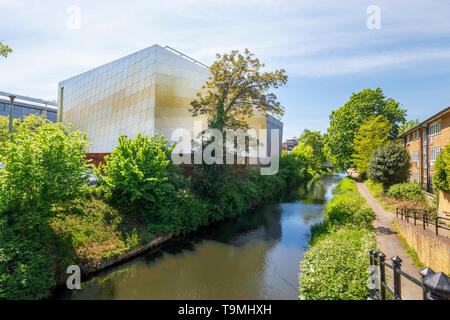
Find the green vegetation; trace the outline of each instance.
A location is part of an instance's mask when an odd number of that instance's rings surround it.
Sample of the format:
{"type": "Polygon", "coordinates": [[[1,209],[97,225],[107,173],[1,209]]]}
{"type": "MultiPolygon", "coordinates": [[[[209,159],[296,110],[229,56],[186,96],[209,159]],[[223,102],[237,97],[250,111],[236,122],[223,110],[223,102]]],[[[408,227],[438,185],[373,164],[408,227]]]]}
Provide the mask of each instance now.
{"type": "Polygon", "coordinates": [[[0,56],[7,58],[9,54],[13,53],[12,52],[12,49],[6,45],[1,42],[0,43],[0,56]]]}
{"type": "Polygon", "coordinates": [[[406,181],[409,175],[409,170],[411,165],[410,160],[410,156],[406,149],[401,144],[394,142],[388,142],[375,150],[370,159],[370,163],[368,173],[368,178],[374,181],[382,183],[385,189],[386,189],[395,184],[402,183],[406,181]]]}
{"type": "Polygon", "coordinates": [[[445,147],[445,148],[438,157],[436,161],[434,166],[435,172],[433,176],[433,184],[439,189],[446,191],[450,191],[450,144],[445,147]]]}
{"type": "Polygon", "coordinates": [[[327,161],[326,156],[324,151],[325,143],[323,135],[318,131],[312,131],[305,129],[298,139],[299,143],[303,143],[303,144],[311,147],[313,152],[313,166],[315,170],[320,170],[325,162],[327,161]]]}
{"type": "Polygon", "coordinates": [[[401,184],[397,184],[390,187],[387,192],[387,196],[397,199],[410,200],[414,200],[425,201],[425,197],[419,185],[415,183],[399,183],[401,184]]]}
{"type": "Polygon", "coordinates": [[[370,159],[374,151],[388,140],[388,136],[392,128],[392,124],[382,116],[371,116],[364,121],[355,136],[354,141],[354,153],[352,156],[353,161],[358,171],[359,177],[364,180],[367,175],[370,159]]]}
{"type": "Polygon", "coordinates": [[[379,200],[384,194],[384,188],[382,184],[369,179],[365,181],[365,183],[367,186],[369,190],[374,197],[379,200]]]}
{"type": "Polygon", "coordinates": [[[338,171],[344,171],[353,167],[352,155],[355,153],[354,148],[354,143],[355,137],[364,121],[372,116],[382,116],[392,124],[392,129],[389,134],[388,138],[392,139],[399,135],[399,126],[406,121],[406,110],[401,108],[399,103],[391,98],[386,98],[380,87],[374,90],[368,89],[353,94],[348,102],[342,107],[332,112],[330,116],[330,125],[326,137],[326,149],[331,162],[335,166],[338,171]]]}
{"type": "Polygon", "coordinates": [[[367,280],[369,276],[369,264],[368,253],[369,249],[376,249],[375,235],[370,224],[374,217],[372,210],[359,193],[353,180],[346,178],[335,189],[333,198],[327,205],[324,221],[312,227],[311,234],[310,247],[300,265],[300,274],[299,281],[300,299],[309,300],[362,300],[368,298],[369,290],[367,286],[367,280]]]}
{"type": "Polygon", "coordinates": [[[10,139],[0,144],[0,161],[5,165],[0,173],[0,298],[19,299],[41,298],[47,296],[51,287],[55,284],[55,275],[57,271],[57,256],[64,260],[67,256],[66,251],[67,239],[57,237],[49,225],[49,220],[57,214],[55,208],[68,209],[82,194],[81,188],[86,182],[85,171],[84,150],[88,145],[85,135],[79,132],[72,132],[61,124],[53,124],[46,122],[37,128],[29,125],[25,122],[19,131],[12,135],[10,139]]]}
{"type": "Polygon", "coordinates": [[[407,132],[420,124],[419,120],[417,119],[415,120],[410,120],[405,122],[399,126],[399,135],[401,135],[407,132]]]}

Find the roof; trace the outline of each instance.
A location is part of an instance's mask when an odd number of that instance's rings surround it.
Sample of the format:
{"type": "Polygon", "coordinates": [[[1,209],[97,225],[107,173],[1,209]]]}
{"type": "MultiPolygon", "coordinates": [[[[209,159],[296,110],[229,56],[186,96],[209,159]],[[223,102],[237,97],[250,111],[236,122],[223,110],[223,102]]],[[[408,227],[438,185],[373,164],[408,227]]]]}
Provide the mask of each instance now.
{"type": "Polygon", "coordinates": [[[422,122],[418,125],[409,130],[403,134],[397,137],[396,139],[400,139],[409,134],[413,131],[417,130],[417,129],[422,127],[428,123],[434,120],[438,117],[450,111],[450,106],[445,108],[444,109],[422,122]]]}
{"type": "Polygon", "coordinates": [[[6,103],[10,104],[10,100],[9,96],[12,95],[16,96],[16,99],[14,100],[14,104],[25,106],[41,108],[43,108],[47,107],[48,109],[52,109],[56,110],[57,109],[57,105],[55,101],[50,101],[34,98],[24,96],[10,93],[6,92],[0,91],[0,102],[6,103]]]}

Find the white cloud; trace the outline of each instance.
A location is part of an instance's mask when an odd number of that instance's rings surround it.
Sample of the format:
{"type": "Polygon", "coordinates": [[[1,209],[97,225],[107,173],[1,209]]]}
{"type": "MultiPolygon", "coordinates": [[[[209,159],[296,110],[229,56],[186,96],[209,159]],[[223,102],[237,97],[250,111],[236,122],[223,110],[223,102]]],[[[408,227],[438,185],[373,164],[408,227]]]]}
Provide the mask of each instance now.
{"type": "Polygon", "coordinates": [[[449,37],[450,21],[446,15],[450,10],[450,2],[433,0],[420,4],[409,1],[376,1],[381,8],[382,28],[378,31],[371,31],[366,28],[366,7],[373,4],[373,0],[355,0],[342,2],[309,0],[303,1],[236,0],[222,1],[200,0],[142,1],[124,2],[80,0],[76,1],[0,0],[0,40],[6,40],[15,51],[9,59],[0,59],[0,89],[45,98],[55,98],[57,83],[64,79],[156,43],[171,46],[207,64],[214,60],[215,53],[247,48],[256,53],[271,68],[284,67],[292,76],[319,77],[380,70],[386,67],[395,68],[438,59],[446,59],[450,48],[448,42],[438,42],[439,37],[449,37]],[[67,16],[66,8],[73,3],[81,8],[82,21],[80,30],[67,30],[66,25],[67,16]],[[423,42],[435,39],[436,43],[432,45],[423,42]]]}

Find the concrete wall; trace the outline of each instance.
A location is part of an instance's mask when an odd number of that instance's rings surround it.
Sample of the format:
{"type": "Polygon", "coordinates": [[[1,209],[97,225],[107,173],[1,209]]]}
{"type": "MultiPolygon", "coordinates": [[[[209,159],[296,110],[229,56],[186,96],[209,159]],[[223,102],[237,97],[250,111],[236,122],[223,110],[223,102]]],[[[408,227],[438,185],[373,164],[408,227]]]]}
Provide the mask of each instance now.
{"type": "Polygon", "coordinates": [[[395,222],[406,241],[417,253],[420,261],[437,272],[441,271],[447,274],[450,274],[450,240],[441,236],[437,236],[428,230],[424,230],[420,227],[407,222],[398,218],[394,218],[395,222]]]}

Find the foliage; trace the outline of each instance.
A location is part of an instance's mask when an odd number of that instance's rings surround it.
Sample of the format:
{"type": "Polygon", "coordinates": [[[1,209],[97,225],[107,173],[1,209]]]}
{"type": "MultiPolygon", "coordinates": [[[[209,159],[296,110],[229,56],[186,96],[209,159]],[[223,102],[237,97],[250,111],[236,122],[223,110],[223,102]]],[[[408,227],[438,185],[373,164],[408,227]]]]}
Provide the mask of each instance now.
{"type": "Polygon", "coordinates": [[[392,124],[382,116],[372,116],[367,118],[360,127],[354,138],[354,153],[352,156],[353,162],[357,168],[359,176],[364,178],[367,174],[370,158],[374,150],[385,143],[392,128],[392,124]]]}
{"type": "Polygon", "coordinates": [[[54,207],[69,208],[82,193],[81,187],[87,181],[83,175],[86,168],[84,158],[84,150],[88,145],[85,135],[78,132],[70,132],[70,129],[62,125],[45,122],[37,128],[25,122],[18,131],[2,144],[0,155],[0,162],[5,164],[0,174],[0,299],[33,299],[47,296],[51,287],[55,284],[55,274],[58,270],[56,260],[65,261],[69,252],[68,239],[55,236],[49,225],[49,219],[55,215],[54,207]]]}
{"type": "Polygon", "coordinates": [[[390,197],[398,199],[412,200],[416,200],[425,201],[425,197],[421,189],[420,185],[419,185],[415,183],[402,183],[393,185],[388,189],[387,194],[390,197]]]}
{"type": "Polygon", "coordinates": [[[387,188],[395,184],[401,183],[406,181],[409,175],[409,170],[411,165],[410,160],[410,156],[406,149],[400,144],[393,142],[389,142],[377,148],[371,156],[368,173],[369,179],[383,184],[384,188],[387,188]]]}
{"type": "Polygon", "coordinates": [[[384,188],[382,184],[378,182],[373,181],[369,179],[365,181],[365,183],[373,196],[378,199],[384,195],[384,188]]]}
{"type": "MultiPolygon", "coordinates": [[[[41,115],[37,115],[33,114],[26,116],[21,120],[15,119],[13,121],[13,133],[16,133],[21,130],[31,130],[36,131],[38,127],[39,127],[48,122],[45,112],[41,115]]],[[[5,141],[9,139],[9,117],[0,116],[0,143],[5,141]]]]}
{"type": "Polygon", "coordinates": [[[6,45],[0,42],[0,56],[2,56],[6,58],[8,57],[8,55],[12,53],[12,49],[6,45]]]}
{"type": "Polygon", "coordinates": [[[249,129],[245,118],[250,118],[257,113],[261,113],[264,115],[272,115],[276,117],[283,115],[284,111],[284,107],[278,102],[275,94],[269,91],[272,88],[278,88],[287,83],[287,77],[284,70],[276,70],[273,72],[262,72],[260,69],[265,67],[247,48],[242,56],[237,50],[230,51],[232,53],[223,55],[217,54],[217,59],[209,68],[211,75],[202,88],[206,90],[203,96],[200,92],[197,99],[191,102],[191,111],[194,117],[204,115],[206,115],[210,123],[215,120],[217,122],[215,128],[222,130],[225,128],[234,129],[249,129]]]}
{"type": "Polygon", "coordinates": [[[331,162],[339,171],[344,171],[353,166],[352,157],[354,153],[354,138],[364,120],[371,116],[376,116],[380,115],[387,119],[393,126],[388,138],[393,138],[397,136],[399,131],[399,125],[405,121],[406,110],[401,108],[398,102],[390,98],[386,98],[380,88],[374,90],[368,89],[353,94],[348,102],[342,107],[332,112],[330,116],[330,124],[326,138],[326,149],[331,162]]]}
{"type": "Polygon", "coordinates": [[[450,144],[448,144],[440,154],[436,160],[434,167],[433,184],[439,189],[446,191],[450,191],[450,144]]]}
{"type": "Polygon", "coordinates": [[[167,148],[167,142],[162,135],[159,139],[156,135],[152,137],[144,136],[139,133],[135,139],[130,139],[125,135],[118,137],[118,145],[109,156],[105,157],[106,165],[101,165],[95,169],[95,173],[100,183],[110,197],[111,202],[116,205],[133,213],[134,215],[151,219],[160,214],[159,210],[162,210],[167,194],[173,191],[173,185],[169,183],[169,175],[168,171],[172,166],[170,158],[170,154],[172,147],[167,148]]]}
{"type": "Polygon", "coordinates": [[[321,169],[323,165],[327,160],[324,151],[324,138],[319,131],[311,131],[306,128],[300,136],[299,142],[311,147],[313,150],[313,169],[317,170],[321,169]]]}
{"type": "Polygon", "coordinates": [[[311,228],[311,234],[310,247],[300,265],[300,274],[299,281],[300,299],[309,300],[325,299],[330,300],[358,300],[367,299],[369,292],[366,284],[369,276],[368,250],[376,248],[375,236],[370,222],[374,219],[374,214],[371,208],[358,192],[355,181],[349,178],[345,178],[337,186],[333,192],[333,197],[327,205],[324,220],[311,228]]]}
{"type": "Polygon", "coordinates": [[[420,124],[419,120],[417,118],[416,120],[412,120],[406,121],[402,124],[399,127],[399,135],[405,134],[407,132],[420,124]]]}
{"type": "Polygon", "coordinates": [[[332,231],[320,237],[305,255],[300,265],[301,272],[299,279],[300,300],[366,300],[370,292],[367,286],[367,281],[369,277],[369,267],[368,250],[376,248],[375,237],[374,233],[365,229],[361,229],[349,226],[346,226],[332,231]]]}

